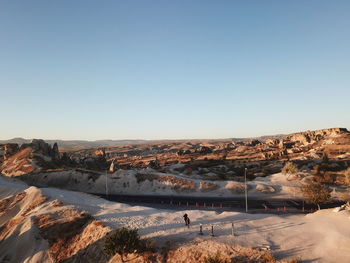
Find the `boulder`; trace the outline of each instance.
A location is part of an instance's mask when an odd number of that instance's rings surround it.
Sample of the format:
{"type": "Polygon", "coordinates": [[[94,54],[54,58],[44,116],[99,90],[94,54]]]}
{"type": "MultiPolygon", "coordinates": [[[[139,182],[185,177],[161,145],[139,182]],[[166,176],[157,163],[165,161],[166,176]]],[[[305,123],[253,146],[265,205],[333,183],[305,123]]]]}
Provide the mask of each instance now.
{"type": "Polygon", "coordinates": [[[256,186],[256,190],[257,190],[263,193],[274,193],[276,191],[273,187],[268,185],[259,184],[257,185],[256,186]]]}

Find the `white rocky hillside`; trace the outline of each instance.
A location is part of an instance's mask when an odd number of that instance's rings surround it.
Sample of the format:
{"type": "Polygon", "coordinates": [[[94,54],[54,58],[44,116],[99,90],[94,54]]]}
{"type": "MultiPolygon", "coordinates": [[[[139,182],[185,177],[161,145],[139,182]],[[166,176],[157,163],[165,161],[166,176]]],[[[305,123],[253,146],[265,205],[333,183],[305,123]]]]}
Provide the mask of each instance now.
{"type": "MultiPolygon", "coordinates": [[[[148,168],[140,170],[119,170],[111,174],[99,173],[77,169],[58,171],[53,171],[27,174],[17,177],[29,184],[41,187],[54,187],[91,193],[106,194],[106,184],[108,194],[160,195],[179,195],[202,196],[212,196],[235,197],[244,196],[245,185],[241,182],[227,180],[219,181],[214,181],[198,179],[192,179],[178,175],[163,173],[148,168]]],[[[308,174],[301,173],[297,176],[289,177],[279,173],[264,177],[259,177],[252,181],[247,181],[249,197],[271,197],[296,198],[302,198],[299,189],[304,178],[308,177],[308,174]]]]}
{"type": "Polygon", "coordinates": [[[345,209],[336,213],[331,210],[325,210],[306,215],[279,216],[268,214],[247,214],[236,212],[221,212],[197,210],[186,210],[182,211],[162,210],[147,207],[133,206],[111,202],[82,193],[49,188],[39,190],[0,176],[0,262],[121,262],[118,256],[111,259],[106,258],[101,249],[104,237],[110,230],[123,226],[138,228],[142,238],[155,238],[157,247],[162,251],[167,251],[165,260],[163,253],[150,255],[153,261],[148,258],[131,256],[129,262],[181,262],[188,263],[201,262],[206,255],[213,255],[220,250],[223,257],[248,262],[275,262],[260,250],[268,250],[280,260],[285,260],[299,258],[306,262],[350,262],[350,252],[348,245],[350,241],[349,211],[345,209]],[[182,216],[186,212],[191,220],[190,228],[184,227],[182,216]],[[203,227],[203,235],[198,235],[200,223],[203,227]],[[214,229],[214,237],[210,235],[211,225],[214,229]],[[234,235],[232,235],[232,223],[234,223],[234,235]]]}

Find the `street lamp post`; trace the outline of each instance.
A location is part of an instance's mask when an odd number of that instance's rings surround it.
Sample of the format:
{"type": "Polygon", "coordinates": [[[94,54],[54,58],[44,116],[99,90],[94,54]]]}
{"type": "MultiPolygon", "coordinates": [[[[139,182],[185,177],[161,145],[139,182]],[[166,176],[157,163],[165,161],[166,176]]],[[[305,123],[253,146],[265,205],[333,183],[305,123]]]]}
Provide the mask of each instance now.
{"type": "Polygon", "coordinates": [[[246,178],[247,168],[245,168],[244,176],[245,178],[245,200],[246,208],[246,212],[248,212],[248,208],[247,193],[247,183],[246,178]]]}
{"type": "Polygon", "coordinates": [[[108,198],[108,190],[107,175],[107,170],[105,173],[105,188],[106,198],[108,198]]]}

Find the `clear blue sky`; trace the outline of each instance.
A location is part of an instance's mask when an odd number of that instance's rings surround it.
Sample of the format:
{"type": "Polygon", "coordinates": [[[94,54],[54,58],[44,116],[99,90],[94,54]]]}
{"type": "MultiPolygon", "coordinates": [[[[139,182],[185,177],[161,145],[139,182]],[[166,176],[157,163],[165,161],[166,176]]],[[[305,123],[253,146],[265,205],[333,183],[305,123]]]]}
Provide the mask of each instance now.
{"type": "Polygon", "coordinates": [[[201,0],[151,1],[72,1],[68,0],[52,1],[31,1],[1,0],[0,8],[0,140],[15,137],[54,139],[117,139],[214,138],[245,137],[331,127],[350,127],[350,1],[295,0],[285,1],[207,1],[201,0]]]}

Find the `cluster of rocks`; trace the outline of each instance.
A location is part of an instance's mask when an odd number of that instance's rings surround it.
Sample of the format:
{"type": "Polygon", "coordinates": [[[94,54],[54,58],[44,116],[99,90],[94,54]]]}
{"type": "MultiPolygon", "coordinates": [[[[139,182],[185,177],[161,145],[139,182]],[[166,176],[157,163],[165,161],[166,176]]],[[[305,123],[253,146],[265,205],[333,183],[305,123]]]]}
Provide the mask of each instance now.
{"type": "Polygon", "coordinates": [[[309,131],[287,135],[282,135],[245,140],[239,139],[215,140],[203,140],[164,142],[159,142],[128,145],[124,145],[116,147],[108,147],[100,149],[87,149],[71,152],[69,154],[71,158],[82,165],[86,165],[86,163],[95,160],[99,161],[101,157],[105,157],[107,162],[110,163],[114,160],[118,166],[126,169],[135,168],[157,168],[162,169],[178,163],[191,164],[195,166],[208,167],[213,167],[213,165],[224,165],[228,167],[234,167],[238,169],[242,167],[248,167],[252,168],[254,173],[261,173],[262,169],[266,170],[264,174],[277,171],[276,165],[271,168],[271,162],[285,162],[289,160],[300,159],[314,159],[315,155],[319,156],[324,150],[324,141],[336,138],[339,136],[349,136],[350,134],[345,128],[334,128],[322,130],[314,131],[309,131]]]}
{"type": "Polygon", "coordinates": [[[52,146],[45,142],[44,140],[40,139],[34,139],[30,142],[32,143],[24,144],[22,144],[19,149],[20,150],[22,150],[29,147],[33,149],[35,153],[39,153],[52,158],[52,160],[58,160],[60,159],[60,155],[57,143],[53,143],[55,144],[52,146]]]}
{"type": "Polygon", "coordinates": [[[34,153],[38,153],[48,157],[52,158],[52,160],[58,160],[60,159],[60,155],[57,143],[56,143],[52,146],[51,146],[43,140],[39,139],[34,139],[29,143],[25,143],[21,145],[19,145],[16,143],[9,143],[0,145],[0,162],[3,162],[10,157],[19,152],[27,148],[32,148],[34,153]]]}
{"type": "Polygon", "coordinates": [[[4,144],[0,145],[0,163],[1,163],[9,157],[13,155],[19,151],[19,147],[18,144],[14,143],[7,143],[9,144],[4,144]]]}
{"type": "Polygon", "coordinates": [[[0,172],[8,176],[18,176],[24,174],[47,169],[61,168],[60,155],[57,143],[52,146],[42,140],[38,139],[34,139],[29,143],[24,143],[21,145],[14,143],[9,143],[0,145],[0,172]]]}
{"type": "Polygon", "coordinates": [[[292,134],[258,138],[246,140],[238,139],[214,140],[170,141],[138,144],[122,145],[113,147],[81,149],[60,154],[56,143],[52,146],[42,140],[34,139],[29,143],[19,144],[8,144],[0,145],[0,164],[9,157],[25,149],[29,148],[40,157],[40,154],[65,167],[75,167],[92,170],[107,170],[113,160],[115,167],[127,169],[140,168],[166,169],[172,165],[185,164],[189,175],[201,175],[222,178],[242,176],[244,168],[248,168],[251,175],[259,174],[264,175],[279,172],[284,162],[291,160],[312,160],[319,159],[329,147],[336,145],[342,145],[343,152],[339,151],[329,158],[350,152],[350,134],[345,128],[333,128],[292,134]]]}

